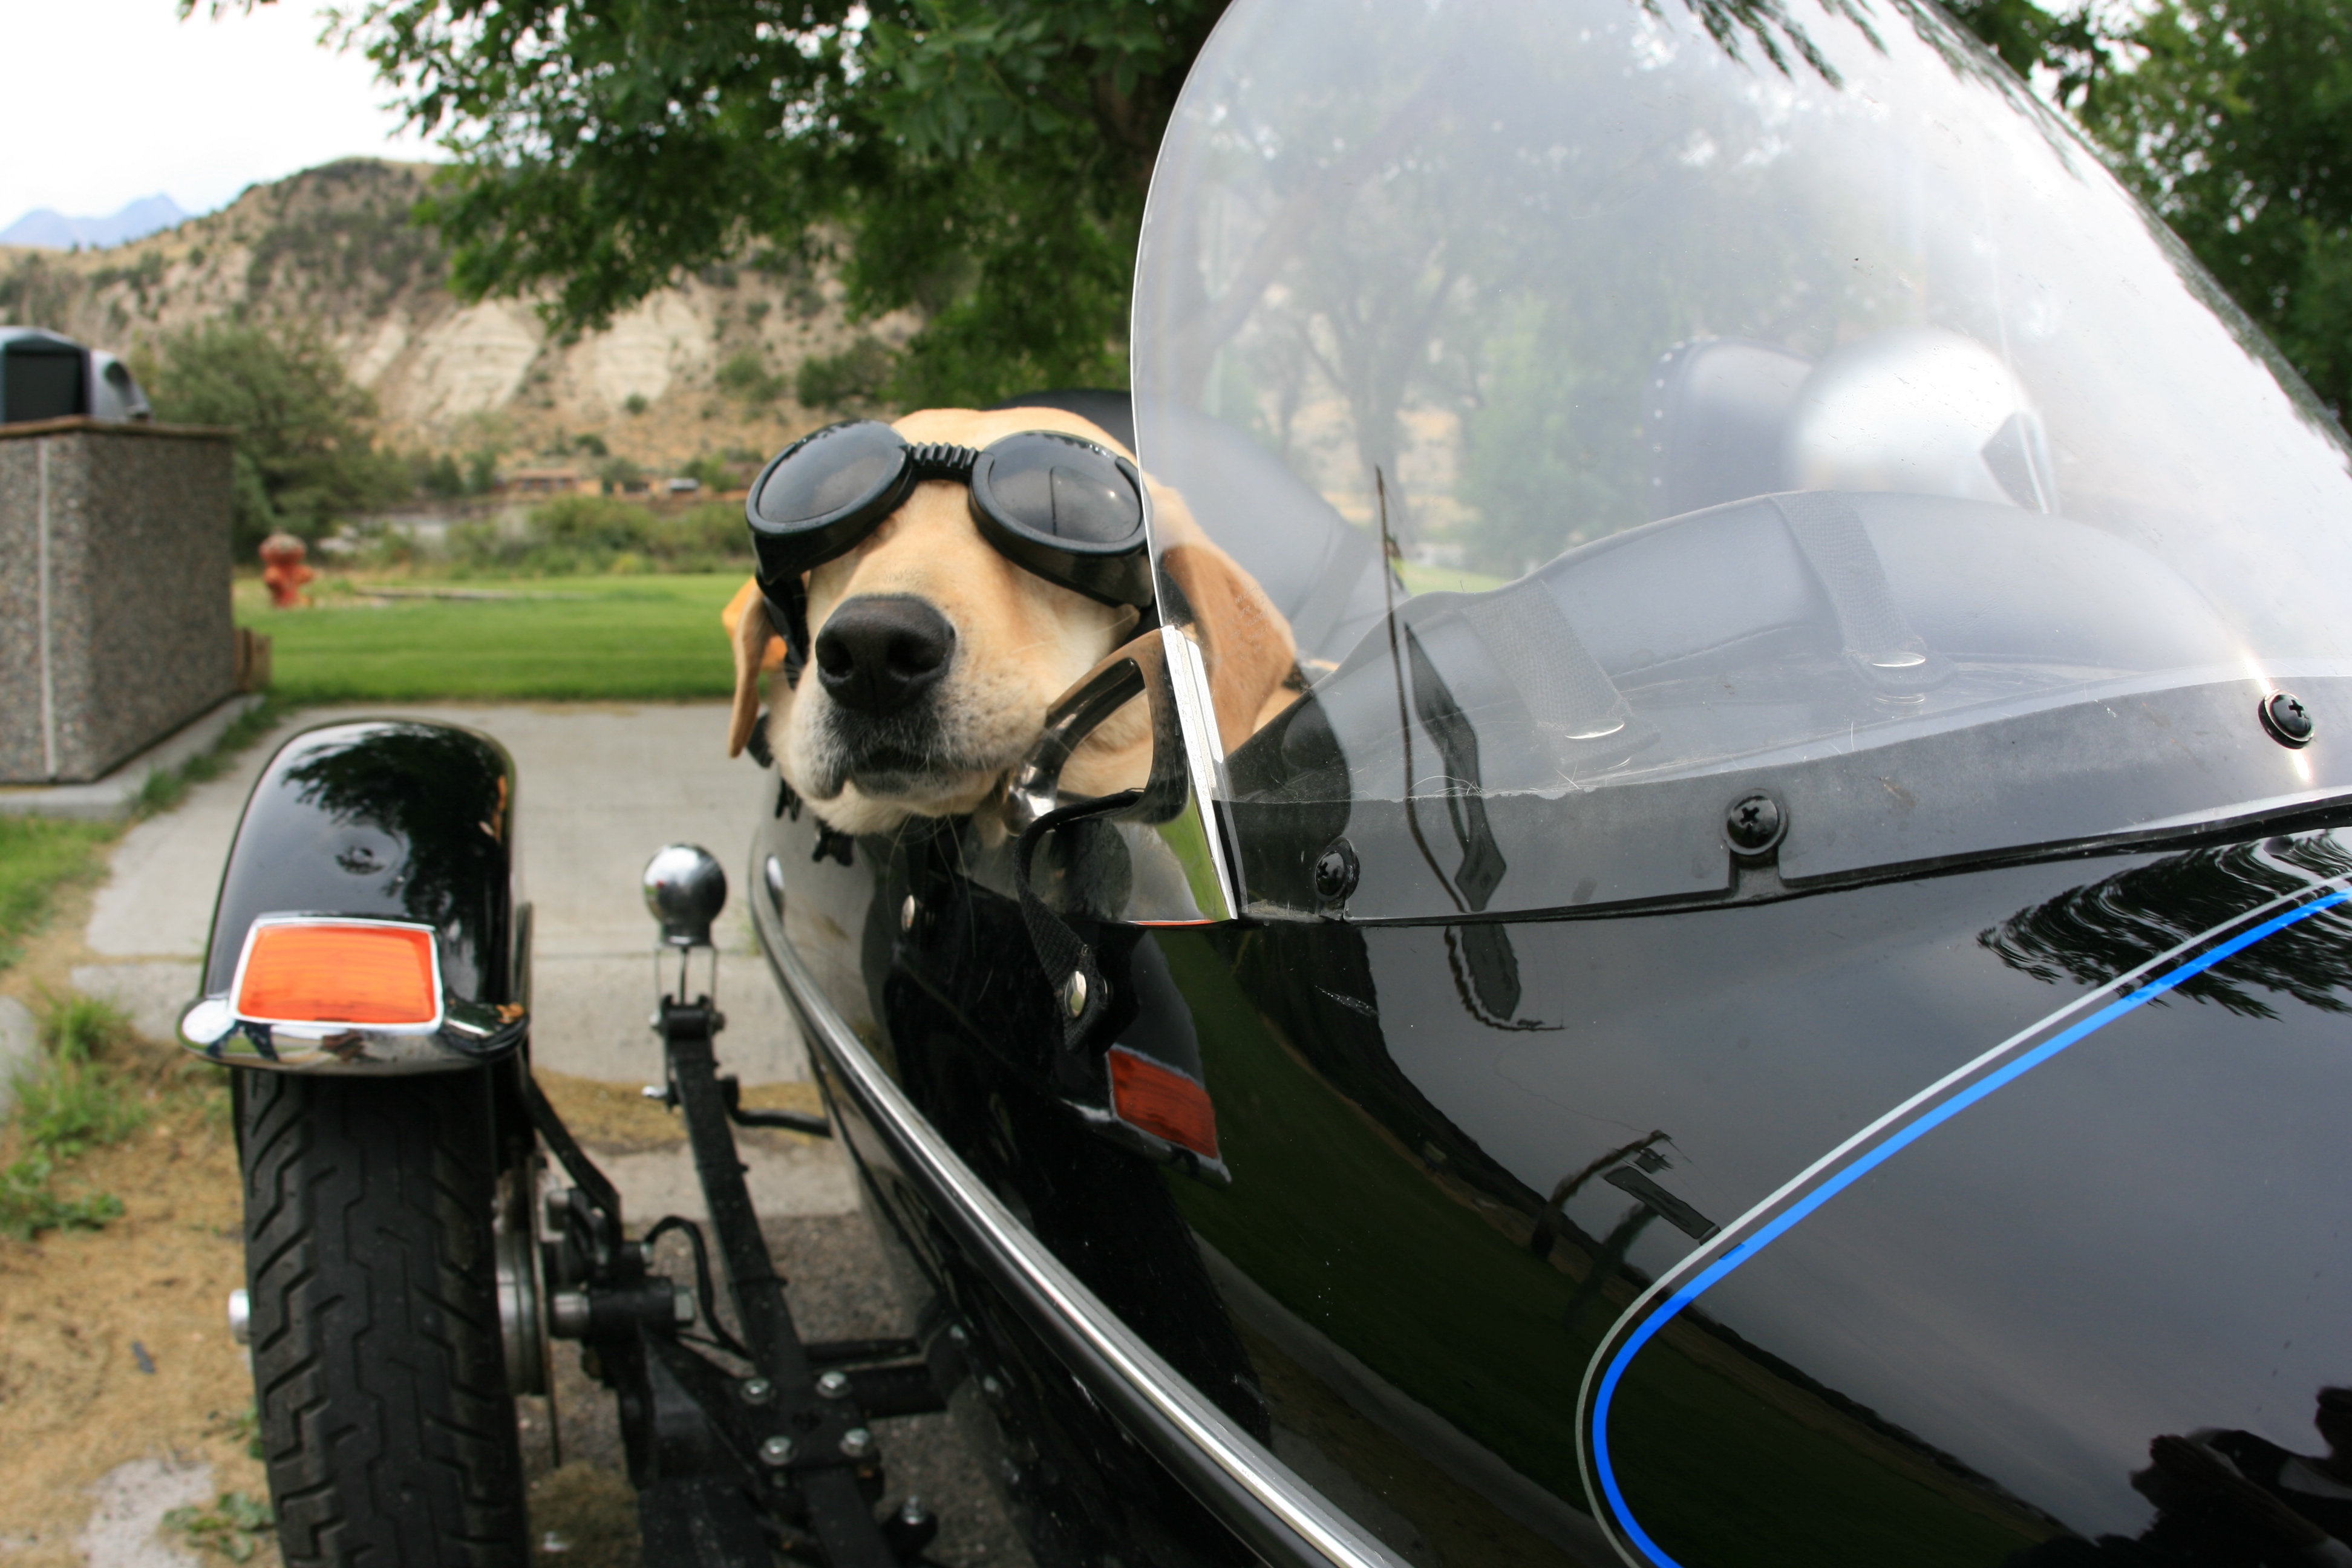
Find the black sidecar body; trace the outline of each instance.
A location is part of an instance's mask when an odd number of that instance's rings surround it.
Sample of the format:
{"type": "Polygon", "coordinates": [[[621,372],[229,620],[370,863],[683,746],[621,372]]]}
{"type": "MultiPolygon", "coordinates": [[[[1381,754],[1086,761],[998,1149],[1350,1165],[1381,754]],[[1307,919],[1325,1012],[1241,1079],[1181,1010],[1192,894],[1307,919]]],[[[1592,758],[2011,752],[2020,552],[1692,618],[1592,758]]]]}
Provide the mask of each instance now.
{"type": "MultiPolygon", "coordinates": [[[[1221,731],[1181,595],[1055,711],[997,809],[849,832],[781,765],[737,879],[921,1328],[908,1342],[811,1346],[795,1333],[733,1165],[712,1003],[683,984],[657,1014],[728,1284],[668,1279],[529,1079],[529,919],[509,893],[511,770],[482,739],[399,722],[313,732],[271,764],[232,858],[190,1046],[242,1067],[255,1350],[289,1561],[327,1560],[362,1518],[400,1562],[509,1560],[524,1540],[497,1429],[558,1338],[582,1339],[619,1398],[652,1561],[911,1563],[931,1526],[890,1497],[868,1417],[950,1407],[985,1447],[1043,1568],[1200,1564],[2311,1564],[2352,1560],[2352,1180],[2342,1154],[2352,1058],[2352,454],[2336,422],[2073,130],[1933,6],[1867,1],[1804,12],[1703,0],[1237,0],[1200,58],[1160,154],[1138,269],[1131,392],[1038,395],[1118,437],[1281,612],[1300,658],[1296,700],[1250,733],[1221,731]],[[1094,801],[1061,790],[1057,765],[1122,700],[1150,710],[1150,780],[1094,801]],[[352,1300],[395,1324],[409,1405],[344,1352],[352,1300]],[[339,955],[336,984],[267,986],[269,942],[339,955]],[[331,1217],[361,1204],[409,1271],[383,1280],[331,1217]],[[399,1431],[424,1458],[394,1464],[356,1433],[399,1431]]],[[[664,942],[694,952],[727,879],[682,848],[648,872],[664,942]]]]}

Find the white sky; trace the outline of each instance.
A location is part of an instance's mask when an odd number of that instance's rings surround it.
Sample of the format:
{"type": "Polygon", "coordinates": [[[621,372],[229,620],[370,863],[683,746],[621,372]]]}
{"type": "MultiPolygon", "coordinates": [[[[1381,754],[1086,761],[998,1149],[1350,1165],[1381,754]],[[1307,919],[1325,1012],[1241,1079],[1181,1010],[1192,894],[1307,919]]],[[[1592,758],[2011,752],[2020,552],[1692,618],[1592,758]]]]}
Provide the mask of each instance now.
{"type": "Polygon", "coordinates": [[[397,117],[381,106],[387,97],[365,58],[319,46],[323,23],[315,0],[283,0],[213,18],[204,0],[186,22],[178,21],[173,0],[0,0],[0,58],[11,64],[0,107],[0,228],[31,209],[48,207],[70,216],[100,216],[159,191],[193,214],[224,205],[247,185],[354,153],[415,160],[439,155],[412,136],[392,138],[397,117]]]}

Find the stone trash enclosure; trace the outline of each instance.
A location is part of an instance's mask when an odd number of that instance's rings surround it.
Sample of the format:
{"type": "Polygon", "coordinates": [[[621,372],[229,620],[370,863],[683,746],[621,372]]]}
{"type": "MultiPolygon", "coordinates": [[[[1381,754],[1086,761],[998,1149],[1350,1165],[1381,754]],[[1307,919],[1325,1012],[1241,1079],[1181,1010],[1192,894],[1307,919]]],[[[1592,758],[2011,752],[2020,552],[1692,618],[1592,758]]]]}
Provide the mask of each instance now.
{"type": "Polygon", "coordinates": [[[236,647],[231,611],[231,432],[218,429],[69,418],[0,426],[0,784],[79,783],[92,780],[232,696],[236,685],[236,647]]]}

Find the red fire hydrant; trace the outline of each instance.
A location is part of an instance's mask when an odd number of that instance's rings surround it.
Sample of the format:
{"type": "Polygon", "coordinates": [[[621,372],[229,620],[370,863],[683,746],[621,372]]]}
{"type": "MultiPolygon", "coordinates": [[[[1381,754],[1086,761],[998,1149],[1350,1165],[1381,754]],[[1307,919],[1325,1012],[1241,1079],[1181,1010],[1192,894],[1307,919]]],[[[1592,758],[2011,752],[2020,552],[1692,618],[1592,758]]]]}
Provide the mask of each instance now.
{"type": "Polygon", "coordinates": [[[275,608],[293,607],[300,603],[303,587],[317,575],[305,563],[307,547],[299,537],[281,531],[267,537],[258,552],[264,563],[263,581],[269,590],[275,608]]]}

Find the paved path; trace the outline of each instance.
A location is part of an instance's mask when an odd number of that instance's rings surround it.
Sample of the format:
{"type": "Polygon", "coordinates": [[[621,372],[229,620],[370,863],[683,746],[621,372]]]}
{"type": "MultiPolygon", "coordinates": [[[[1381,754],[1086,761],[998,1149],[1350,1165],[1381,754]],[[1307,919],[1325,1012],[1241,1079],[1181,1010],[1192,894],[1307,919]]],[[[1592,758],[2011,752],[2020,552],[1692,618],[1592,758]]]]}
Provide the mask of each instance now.
{"type": "MultiPolygon", "coordinates": [[[[730,1024],[720,1042],[723,1066],[748,1084],[806,1079],[806,1052],[755,946],[737,864],[772,786],[762,769],[725,756],[726,709],[720,705],[568,704],[307,710],[242,754],[220,777],[193,789],[181,807],[134,826],[117,848],[85,933],[85,946],[106,960],[73,970],[76,986],[126,1005],[146,1034],[169,1039],[180,1008],[194,997],[217,884],[247,796],[268,757],[294,732],[361,714],[430,718],[489,732],[515,756],[523,886],[534,907],[534,1062],[541,1070],[637,1085],[659,1078],[659,1048],[648,1026],[654,994],[655,931],[639,893],[643,864],[665,842],[699,842],[730,868],[731,899],[720,923],[719,999],[730,1024]]],[[[770,1215],[839,1214],[856,1206],[851,1173],[837,1148],[794,1142],[782,1150],[745,1149],[755,1201],[770,1215]]],[[[612,1156],[613,1170],[635,1212],[698,1214],[699,1193],[682,1149],[612,1156]]]]}

